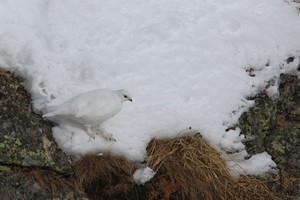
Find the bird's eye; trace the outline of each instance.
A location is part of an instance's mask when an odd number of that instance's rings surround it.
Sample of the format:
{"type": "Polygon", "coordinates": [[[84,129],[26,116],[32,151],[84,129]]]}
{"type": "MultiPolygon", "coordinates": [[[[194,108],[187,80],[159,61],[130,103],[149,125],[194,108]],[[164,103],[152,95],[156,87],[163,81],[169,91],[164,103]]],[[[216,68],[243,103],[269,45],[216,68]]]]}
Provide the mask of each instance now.
{"type": "Polygon", "coordinates": [[[124,94],[124,98],[127,98],[129,96],[125,95],[124,94]]]}

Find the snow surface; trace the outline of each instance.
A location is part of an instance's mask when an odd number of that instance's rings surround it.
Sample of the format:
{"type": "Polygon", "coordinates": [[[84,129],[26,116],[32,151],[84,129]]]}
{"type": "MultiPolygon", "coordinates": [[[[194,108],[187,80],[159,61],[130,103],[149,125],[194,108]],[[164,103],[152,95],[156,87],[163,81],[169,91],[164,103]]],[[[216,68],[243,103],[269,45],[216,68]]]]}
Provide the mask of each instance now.
{"type": "MultiPolygon", "coordinates": [[[[241,142],[244,138],[238,130],[226,132],[227,127],[237,122],[239,116],[255,102],[246,100],[247,96],[255,94],[266,86],[268,80],[278,78],[280,73],[296,73],[296,67],[299,62],[300,38],[300,18],[296,8],[287,0],[163,0],[159,1],[149,0],[113,0],[109,1],[99,0],[43,0],[0,0],[0,65],[9,69],[25,78],[24,85],[32,94],[34,109],[38,112],[45,113],[70,98],[80,93],[99,88],[116,89],[127,89],[133,96],[134,102],[123,106],[122,111],[104,125],[105,129],[114,134],[117,142],[108,142],[102,138],[91,139],[81,129],[66,125],[53,128],[53,134],[60,147],[67,152],[75,154],[97,153],[108,150],[116,154],[123,155],[134,161],[143,161],[146,156],[145,148],[150,139],[154,137],[162,138],[182,135],[190,125],[194,131],[199,131],[210,144],[219,151],[227,150],[240,151],[233,156],[237,163],[245,163],[244,157],[247,153],[244,146],[241,142]],[[287,64],[283,61],[290,56],[296,56],[294,62],[287,64]],[[255,76],[249,76],[247,72],[251,67],[255,76]]],[[[274,164],[269,155],[251,158],[254,164],[250,169],[244,170],[252,174],[258,174],[269,170],[274,164]]],[[[276,88],[269,88],[269,96],[276,95],[276,88]]]]}
{"type": "Polygon", "coordinates": [[[135,171],[133,175],[133,177],[134,181],[138,184],[142,184],[142,185],[149,181],[154,177],[156,173],[149,167],[143,167],[145,168],[140,168],[135,171]]]}
{"type": "Polygon", "coordinates": [[[237,164],[236,163],[232,163],[232,169],[234,169],[232,173],[232,175],[237,176],[240,174],[249,174],[253,175],[262,176],[267,172],[276,172],[276,164],[271,162],[270,163],[271,157],[267,152],[262,152],[264,153],[259,153],[255,155],[254,155],[249,159],[242,161],[237,164]],[[258,162],[259,164],[259,165],[257,164],[258,162]]]}

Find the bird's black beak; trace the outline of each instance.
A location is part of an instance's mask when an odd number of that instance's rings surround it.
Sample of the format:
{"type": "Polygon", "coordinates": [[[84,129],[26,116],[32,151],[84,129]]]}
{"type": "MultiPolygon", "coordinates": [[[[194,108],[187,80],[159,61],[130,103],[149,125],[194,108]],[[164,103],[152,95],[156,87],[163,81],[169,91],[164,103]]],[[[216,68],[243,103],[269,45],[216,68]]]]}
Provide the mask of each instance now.
{"type": "Polygon", "coordinates": [[[134,101],[131,99],[127,99],[132,102],[134,101]]]}

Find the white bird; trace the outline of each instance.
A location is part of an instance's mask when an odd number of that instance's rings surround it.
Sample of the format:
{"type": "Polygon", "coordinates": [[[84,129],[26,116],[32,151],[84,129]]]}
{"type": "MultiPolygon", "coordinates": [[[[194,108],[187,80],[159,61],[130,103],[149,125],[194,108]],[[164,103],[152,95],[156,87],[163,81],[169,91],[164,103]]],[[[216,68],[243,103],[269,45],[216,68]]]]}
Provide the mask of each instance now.
{"type": "Polygon", "coordinates": [[[105,131],[101,126],[103,122],[117,114],[121,109],[124,101],[133,101],[129,92],[123,89],[119,90],[99,89],[83,93],[82,93],[70,99],[56,108],[56,109],[51,112],[42,116],[50,120],[58,123],[62,123],[69,120],[76,123],[82,125],[86,132],[89,136],[95,139],[96,134],[99,133],[108,140],[116,141],[111,133],[105,131]]]}

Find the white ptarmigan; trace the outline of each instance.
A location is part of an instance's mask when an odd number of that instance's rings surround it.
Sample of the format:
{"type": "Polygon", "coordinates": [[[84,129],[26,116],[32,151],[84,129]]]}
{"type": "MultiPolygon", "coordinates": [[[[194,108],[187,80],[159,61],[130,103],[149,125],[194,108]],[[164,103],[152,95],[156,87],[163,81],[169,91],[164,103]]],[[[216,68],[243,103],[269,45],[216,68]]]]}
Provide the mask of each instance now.
{"type": "Polygon", "coordinates": [[[96,134],[99,133],[108,140],[116,141],[111,133],[105,131],[101,126],[103,122],[120,112],[124,101],[133,101],[129,92],[123,89],[119,90],[99,89],[83,93],[82,93],[70,99],[59,106],[51,112],[42,116],[48,119],[57,123],[62,123],[68,120],[80,124],[84,129],[89,136],[95,139],[96,134]]]}

